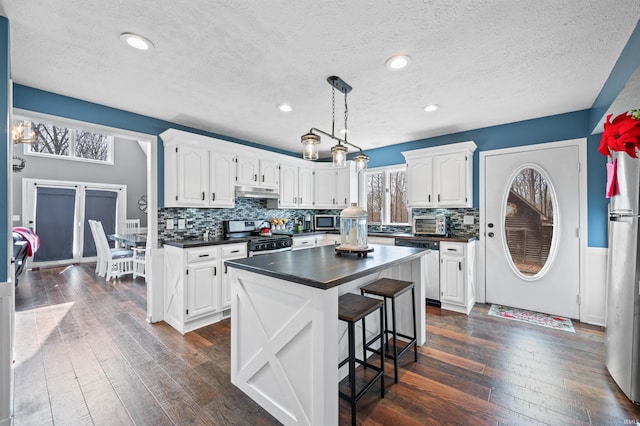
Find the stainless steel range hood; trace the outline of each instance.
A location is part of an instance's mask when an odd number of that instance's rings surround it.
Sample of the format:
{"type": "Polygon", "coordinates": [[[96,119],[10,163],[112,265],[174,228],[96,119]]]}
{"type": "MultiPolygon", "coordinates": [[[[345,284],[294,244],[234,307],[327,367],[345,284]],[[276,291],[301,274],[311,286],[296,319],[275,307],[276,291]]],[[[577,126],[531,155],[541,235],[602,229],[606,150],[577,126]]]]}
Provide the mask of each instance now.
{"type": "Polygon", "coordinates": [[[258,187],[236,186],[235,189],[235,198],[247,198],[270,199],[278,199],[279,197],[278,191],[275,189],[258,187]]]}

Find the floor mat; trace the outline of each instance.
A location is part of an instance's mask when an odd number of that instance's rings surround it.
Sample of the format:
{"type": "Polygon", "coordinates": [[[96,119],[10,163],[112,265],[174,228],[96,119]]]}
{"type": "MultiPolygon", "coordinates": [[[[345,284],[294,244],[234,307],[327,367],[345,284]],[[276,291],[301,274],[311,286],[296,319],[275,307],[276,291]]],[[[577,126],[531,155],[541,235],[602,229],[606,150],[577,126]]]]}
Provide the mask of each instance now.
{"type": "Polygon", "coordinates": [[[575,332],[571,319],[526,310],[493,304],[489,310],[488,315],[519,321],[565,331],[575,332]]]}

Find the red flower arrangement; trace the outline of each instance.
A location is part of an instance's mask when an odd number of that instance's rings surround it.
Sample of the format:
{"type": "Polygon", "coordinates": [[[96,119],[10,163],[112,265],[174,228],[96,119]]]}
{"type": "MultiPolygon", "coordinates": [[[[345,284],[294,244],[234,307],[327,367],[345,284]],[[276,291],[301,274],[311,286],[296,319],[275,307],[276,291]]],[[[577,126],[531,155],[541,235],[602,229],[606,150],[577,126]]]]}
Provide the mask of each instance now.
{"type": "Polygon", "coordinates": [[[610,156],[612,151],[623,151],[633,158],[637,158],[636,149],[640,149],[640,110],[634,109],[626,113],[620,114],[611,122],[611,118],[613,114],[609,114],[604,125],[604,130],[598,150],[603,156],[610,156]]]}

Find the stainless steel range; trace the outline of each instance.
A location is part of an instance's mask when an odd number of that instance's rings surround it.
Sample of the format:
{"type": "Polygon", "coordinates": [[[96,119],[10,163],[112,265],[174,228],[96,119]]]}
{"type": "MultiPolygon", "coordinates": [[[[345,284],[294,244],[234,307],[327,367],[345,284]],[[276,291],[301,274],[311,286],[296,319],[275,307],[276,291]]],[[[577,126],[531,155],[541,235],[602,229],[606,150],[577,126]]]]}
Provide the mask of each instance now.
{"type": "Polygon", "coordinates": [[[239,238],[244,239],[248,239],[248,257],[292,250],[292,240],[291,236],[282,234],[272,235],[270,231],[270,225],[267,221],[259,220],[230,220],[223,221],[224,239],[230,239],[239,238]],[[268,231],[264,230],[268,227],[268,231]]]}

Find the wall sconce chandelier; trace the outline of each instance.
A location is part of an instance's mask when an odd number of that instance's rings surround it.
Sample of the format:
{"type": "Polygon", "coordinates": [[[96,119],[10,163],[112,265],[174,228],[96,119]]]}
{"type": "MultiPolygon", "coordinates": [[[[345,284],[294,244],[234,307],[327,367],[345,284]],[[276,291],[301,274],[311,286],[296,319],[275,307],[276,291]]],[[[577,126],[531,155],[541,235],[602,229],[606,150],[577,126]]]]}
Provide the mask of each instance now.
{"type": "Polygon", "coordinates": [[[332,126],[331,133],[326,132],[316,128],[311,128],[308,133],[301,136],[301,142],[303,146],[303,159],[310,160],[318,160],[318,149],[317,147],[320,143],[320,134],[330,137],[339,143],[331,148],[333,167],[345,167],[347,159],[348,145],[353,147],[361,151],[354,158],[357,171],[366,170],[369,157],[364,153],[361,148],[347,141],[348,127],[348,114],[347,95],[353,88],[337,76],[329,76],[326,81],[332,86],[332,126]],[[344,139],[335,136],[335,93],[336,89],[344,94],[344,139]]]}
{"type": "Polygon", "coordinates": [[[15,144],[25,143],[26,144],[33,144],[35,141],[35,132],[32,130],[30,122],[22,122],[22,123],[14,125],[14,128],[12,132],[12,139],[15,144]]]}

